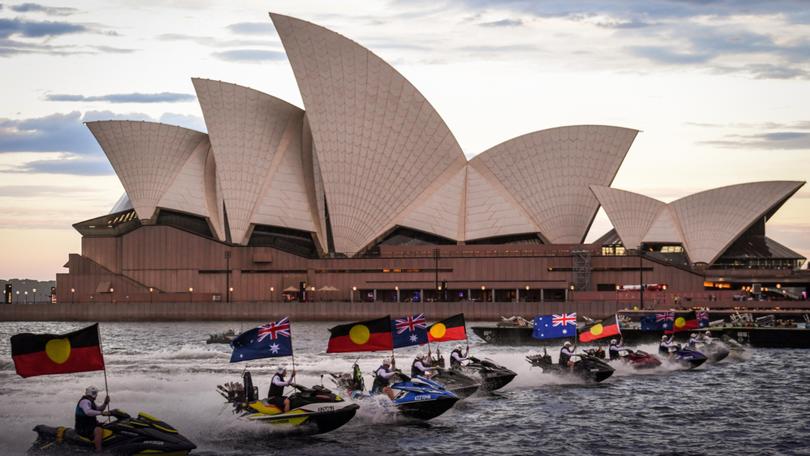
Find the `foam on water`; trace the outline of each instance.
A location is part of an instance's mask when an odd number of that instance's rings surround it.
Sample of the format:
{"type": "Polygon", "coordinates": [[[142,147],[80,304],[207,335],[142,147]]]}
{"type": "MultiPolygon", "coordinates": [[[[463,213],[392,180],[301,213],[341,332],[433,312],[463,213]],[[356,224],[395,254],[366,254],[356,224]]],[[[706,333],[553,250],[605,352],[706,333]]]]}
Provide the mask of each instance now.
{"type": "MultiPolygon", "coordinates": [[[[214,391],[217,384],[238,380],[247,365],[261,394],[265,394],[275,367],[279,362],[292,366],[290,358],[229,364],[230,349],[225,345],[205,345],[209,333],[251,327],[254,323],[219,323],[145,324],[127,323],[101,324],[113,406],[134,414],[142,410],[170,423],[195,442],[202,454],[320,454],[417,453],[475,454],[553,453],[564,447],[567,453],[608,454],[678,452],[758,454],[807,454],[810,435],[806,409],[810,388],[810,363],[804,350],[751,350],[749,362],[724,362],[687,372],[667,363],[656,369],[638,371],[616,362],[616,374],[600,385],[584,385],[573,377],[558,377],[530,367],[524,356],[538,352],[537,347],[495,347],[471,338],[473,355],[491,359],[519,373],[517,378],[503,390],[492,394],[477,394],[461,402],[444,415],[426,423],[401,420],[381,396],[361,401],[357,417],[339,430],[322,436],[298,437],[277,432],[275,427],[235,419],[230,406],[214,391]]],[[[37,424],[72,425],[74,408],[86,385],[104,386],[103,374],[99,372],[22,379],[14,373],[9,344],[0,344],[0,454],[22,454],[35,438],[32,428],[37,424]]],[[[324,353],[330,323],[292,323],[299,384],[332,386],[327,372],[348,372],[357,360],[370,386],[370,374],[389,353],[371,353],[331,355],[324,353]]],[[[0,323],[0,339],[24,331],[62,333],[85,325],[65,323],[0,323]]],[[[418,347],[396,351],[398,367],[407,372],[418,347]]],[[[656,354],[656,345],[638,347],[656,354]]],[[[450,346],[441,350],[447,356],[450,346]]]]}

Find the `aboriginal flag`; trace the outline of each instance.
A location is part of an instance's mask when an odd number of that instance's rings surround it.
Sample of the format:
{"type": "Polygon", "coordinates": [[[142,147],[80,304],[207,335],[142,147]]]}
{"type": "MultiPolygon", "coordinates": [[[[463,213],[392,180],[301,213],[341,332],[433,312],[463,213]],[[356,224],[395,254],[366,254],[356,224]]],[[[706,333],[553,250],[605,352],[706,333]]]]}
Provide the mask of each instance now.
{"type": "Polygon", "coordinates": [[[103,370],[105,366],[99,340],[98,323],[86,328],[63,335],[22,333],[11,337],[12,358],[18,375],[25,377],[103,370]]]}
{"type": "Polygon", "coordinates": [[[618,320],[615,315],[614,315],[609,318],[592,324],[585,327],[579,332],[579,342],[586,343],[605,338],[621,334],[618,320]]]}
{"type": "Polygon", "coordinates": [[[700,328],[700,324],[695,311],[691,311],[686,313],[679,313],[675,315],[672,325],[672,329],[664,332],[667,334],[671,334],[684,331],[687,331],[700,328]]]}
{"type": "Polygon", "coordinates": [[[346,324],[337,326],[330,329],[331,335],[328,344],[327,353],[362,352],[369,351],[387,351],[393,349],[393,340],[391,330],[391,324],[390,315],[386,317],[374,320],[346,324]]]}
{"type": "Polygon", "coordinates": [[[439,342],[459,340],[467,340],[464,313],[453,316],[439,322],[435,323],[428,328],[428,340],[431,342],[439,342]]]}

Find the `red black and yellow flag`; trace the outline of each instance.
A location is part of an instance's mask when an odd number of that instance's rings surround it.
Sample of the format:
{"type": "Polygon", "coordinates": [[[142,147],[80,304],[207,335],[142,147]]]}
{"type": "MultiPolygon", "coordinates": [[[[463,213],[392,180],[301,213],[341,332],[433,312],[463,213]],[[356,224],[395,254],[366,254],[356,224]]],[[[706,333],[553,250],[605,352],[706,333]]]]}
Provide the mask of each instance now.
{"type": "Polygon", "coordinates": [[[621,334],[618,320],[614,314],[612,317],[592,324],[582,329],[579,334],[579,342],[586,343],[605,338],[621,334]]]}
{"type": "Polygon", "coordinates": [[[374,320],[346,324],[337,326],[330,329],[331,335],[328,344],[327,353],[363,352],[366,351],[387,351],[393,349],[393,340],[391,332],[391,328],[390,315],[386,317],[374,320]]]}
{"type": "Polygon", "coordinates": [[[104,362],[99,340],[98,323],[86,328],[63,335],[22,333],[11,337],[12,358],[18,375],[25,377],[103,370],[104,362]]]}
{"type": "Polygon", "coordinates": [[[672,323],[672,329],[665,331],[666,334],[670,334],[697,329],[700,327],[695,311],[690,311],[686,313],[676,313],[672,323]]]}
{"type": "Polygon", "coordinates": [[[458,314],[436,323],[432,324],[428,329],[428,338],[429,342],[439,342],[459,340],[467,340],[464,313],[458,314]]]}

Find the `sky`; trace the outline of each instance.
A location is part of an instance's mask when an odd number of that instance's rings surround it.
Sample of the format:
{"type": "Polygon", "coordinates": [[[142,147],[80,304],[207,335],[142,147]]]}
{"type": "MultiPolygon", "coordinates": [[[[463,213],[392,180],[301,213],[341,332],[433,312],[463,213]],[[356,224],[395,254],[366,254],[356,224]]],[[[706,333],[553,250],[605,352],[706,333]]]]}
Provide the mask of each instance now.
{"type": "MultiPolygon", "coordinates": [[[[251,87],[303,107],[292,71],[267,13],[271,11],[315,22],[359,42],[393,65],[425,95],[450,127],[468,158],[522,133],[575,123],[617,125],[641,130],[612,186],[669,201],[706,189],[743,182],[767,180],[810,180],[810,9],[804,1],[772,0],[647,0],[643,1],[425,0],[338,1],[164,0],[97,0],[33,3],[0,0],[0,278],[53,279],[72,253],[81,253],[80,236],[70,225],[108,212],[124,190],[83,121],[107,119],[153,120],[206,131],[190,78],[216,79],[251,87]]],[[[767,235],[810,257],[810,186],[805,186],[767,223],[767,235]]],[[[587,239],[592,241],[612,227],[601,209],[587,239]]]]}

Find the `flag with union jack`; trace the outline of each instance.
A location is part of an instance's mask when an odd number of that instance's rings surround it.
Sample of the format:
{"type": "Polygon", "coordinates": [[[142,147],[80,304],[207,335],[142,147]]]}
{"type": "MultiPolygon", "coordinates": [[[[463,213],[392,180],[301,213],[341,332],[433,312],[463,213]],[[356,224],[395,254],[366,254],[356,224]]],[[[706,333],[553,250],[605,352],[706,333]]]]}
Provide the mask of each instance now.
{"type": "Polygon", "coordinates": [[[394,320],[392,322],[393,347],[398,348],[416,345],[422,345],[428,342],[427,324],[424,314],[409,316],[394,320]]]}
{"type": "Polygon", "coordinates": [[[701,310],[696,312],[696,316],[699,324],[699,327],[704,328],[709,326],[710,324],[710,319],[709,312],[705,310],[701,310]]]}
{"type": "Polygon", "coordinates": [[[670,330],[672,329],[675,317],[675,312],[665,312],[663,313],[656,313],[656,323],[658,323],[663,330],[670,330]]]}
{"type": "Polygon", "coordinates": [[[539,316],[535,317],[532,337],[539,339],[546,339],[569,338],[576,337],[576,313],[563,313],[558,314],[539,316]]]}
{"type": "Polygon", "coordinates": [[[288,318],[285,317],[278,321],[269,323],[242,333],[236,338],[231,343],[233,350],[230,362],[236,362],[275,357],[291,356],[293,353],[291,338],[291,326],[288,318]]]}

